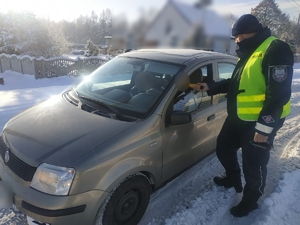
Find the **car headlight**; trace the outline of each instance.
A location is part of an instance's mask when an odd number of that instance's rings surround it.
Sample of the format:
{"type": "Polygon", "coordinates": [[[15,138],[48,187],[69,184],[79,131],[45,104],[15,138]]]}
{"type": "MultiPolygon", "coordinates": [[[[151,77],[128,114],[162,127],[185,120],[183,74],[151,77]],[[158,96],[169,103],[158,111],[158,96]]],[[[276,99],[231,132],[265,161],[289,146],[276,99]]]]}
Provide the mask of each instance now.
{"type": "Polygon", "coordinates": [[[75,173],[75,169],[71,168],[61,167],[48,164],[44,163],[42,163],[37,169],[35,173],[32,181],[30,186],[35,189],[45,193],[56,195],[67,195],[69,192],[75,173]]]}

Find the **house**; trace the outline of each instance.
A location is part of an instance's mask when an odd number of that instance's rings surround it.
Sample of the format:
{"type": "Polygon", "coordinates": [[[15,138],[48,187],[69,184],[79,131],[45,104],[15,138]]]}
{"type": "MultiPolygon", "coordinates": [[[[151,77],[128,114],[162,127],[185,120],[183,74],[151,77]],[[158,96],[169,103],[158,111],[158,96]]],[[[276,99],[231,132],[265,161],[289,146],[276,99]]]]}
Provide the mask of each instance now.
{"type": "Polygon", "coordinates": [[[112,36],[106,36],[104,37],[105,39],[105,43],[104,45],[100,45],[100,49],[104,51],[101,52],[106,55],[108,54],[108,50],[111,44],[112,36]]]}
{"type": "Polygon", "coordinates": [[[233,36],[231,36],[231,42],[230,46],[229,51],[228,53],[232,55],[235,55],[236,57],[236,48],[237,46],[235,42],[235,37],[233,36]]]}
{"type": "Polygon", "coordinates": [[[206,49],[218,52],[225,52],[230,53],[235,47],[231,37],[231,25],[220,15],[216,12],[206,7],[202,8],[175,0],[168,0],[166,4],[149,26],[144,38],[144,43],[145,47],[151,47],[155,48],[166,47],[189,48],[206,49]]]}

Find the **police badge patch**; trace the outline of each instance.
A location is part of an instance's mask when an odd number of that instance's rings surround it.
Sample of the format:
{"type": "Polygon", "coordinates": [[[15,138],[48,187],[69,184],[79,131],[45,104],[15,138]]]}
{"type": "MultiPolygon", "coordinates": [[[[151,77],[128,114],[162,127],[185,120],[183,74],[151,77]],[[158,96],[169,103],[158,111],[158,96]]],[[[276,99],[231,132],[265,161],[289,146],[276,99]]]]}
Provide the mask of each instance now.
{"type": "Polygon", "coordinates": [[[287,66],[276,66],[278,67],[274,67],[272,71],[272,75],[274,80],[278,82],[280,82],[284,81],[287,77],[287,66]]]}
{"type": "Polygon", "coordinates": [[[273,116],[270,115],[266,115],[268,116],[262,116],[263,120],[267,123],[272,123],[276,121],[271,117],[273,116]]]}

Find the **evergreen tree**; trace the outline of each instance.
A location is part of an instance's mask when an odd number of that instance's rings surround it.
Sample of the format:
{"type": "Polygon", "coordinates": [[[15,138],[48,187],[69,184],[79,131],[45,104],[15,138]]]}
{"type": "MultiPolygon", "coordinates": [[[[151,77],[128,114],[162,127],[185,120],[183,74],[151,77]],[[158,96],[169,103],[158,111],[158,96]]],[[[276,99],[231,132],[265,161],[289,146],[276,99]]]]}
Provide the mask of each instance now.
{"type": "Polygon", "coordinates": [[[87,41],[86,50],[85,56],[97,56],[99,53],[99,49],[90,39],[87,41]]]}

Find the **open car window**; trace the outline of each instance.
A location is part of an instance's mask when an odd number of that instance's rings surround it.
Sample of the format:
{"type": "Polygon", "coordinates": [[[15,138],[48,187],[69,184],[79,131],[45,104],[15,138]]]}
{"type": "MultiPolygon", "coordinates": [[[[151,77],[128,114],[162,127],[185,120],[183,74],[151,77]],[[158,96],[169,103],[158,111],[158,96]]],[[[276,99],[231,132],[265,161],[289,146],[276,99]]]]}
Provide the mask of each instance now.
{"type": "Polygon", "coordinates": [[[145,116],[160,98],[163,94],[170,83],[174,75],[181,69],[181,65],[173,64],[145,59],[125,57],[116,57],[100,67],[75,87],[76,92],[80,95],[99,101],[116,108],[123,113],[137,116],[140,115],[145,116]]]}
{"type": "MultiPolygon", "coordinates": [[[[212,105],[212,100],[211,96],[208,96],[206,92],[199,92],[192,90],[194,89],[189,88],[184,93],[179,94],[184,97],[178,101],[174,104],[174,110],[180,110],[188,112],[192,112],[205,109],[206,108],[212,105]]],[[[190,75],[190,82],[193,83],[198,83],[205,82],[209,81],[213,79],[212,66],[212,64],[207,64],[209,65],[202,66],[193,71],[190,75]]]]}

